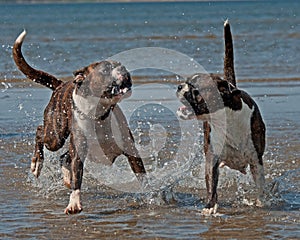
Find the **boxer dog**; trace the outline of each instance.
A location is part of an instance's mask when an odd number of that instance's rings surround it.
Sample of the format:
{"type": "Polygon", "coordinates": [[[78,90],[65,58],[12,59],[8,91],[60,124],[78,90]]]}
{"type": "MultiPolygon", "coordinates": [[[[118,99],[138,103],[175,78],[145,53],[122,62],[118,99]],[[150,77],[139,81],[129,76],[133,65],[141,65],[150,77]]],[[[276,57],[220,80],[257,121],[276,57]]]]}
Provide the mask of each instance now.
{"type": "MultiPolygon", "coordinates": [[[[241,90],[236,87],[236,83],[234,69],[233,46],[231,32],[228,20],[224,24],[225,51],[224,66],[224,79],[212,74],[195,74],[188,78],[186,82],[178,86],[177,96],[184,105],[178,109],[177,114],[183,119],[187,119],[196,118],[203,121],[204,135],[204,151],[206,160],[205,167],[205,176],[207,192],[207,206],[201,211],[205,214],[216,213],[218,205],[217,190],[219,167],[227,166],[240,172],[246,175],[246,169],[249,164],[250,169],[254,180],[258,189],[259,197],[262,197],[265,179],[262,159],[265,147],[265,126],[257,104],[246,92],[241,90]]],[[[257,206],[260,203],[258,199],[257,206]]]]}
{"type": "Polygon", "coordinates": [[[25,30],[19,35],[14,44],[13,49],[13,54],[14,60],[19,69],[30,79],[49,88],[53,91],[50,101],[45,109],[43,125],[37,126],[35,150],[31,164],[31,170],[36,177],[40,175],[44,159],[44,154],[43,150],[44,146],[51,151],[56,151],[63,147],[65,142],[69,137],[69,149],[62,157],[62,169],[65,185],[72,189],[69,203],[65,210],[65,214],[74,214],[82,211],[82,206],[80,198],[80,192],[83,174],[84,159],[91,156],[107,163],[112,164],[119,155],[125,155],[128,159],[130,165],[138,180],[142,183],[146,172],[142,161],[134,144],[134,140],[127,124],[126,119],[118,105],[122,98],[130,96],[132,83],[130,75],[126,68],[117,62],[109,61],[97,62],[74,72],[74,80],[64,82],[45,72],[33,68],[26,62],[21,51],[22,44],[26,34],[25,30]],[[91,137],[96,137],[96,145],[93,141],[94,152],[89,149],[90,145],[88,143],[91,137]],[[97,152],[97,149],[103,150],[97,152]],[[117,134],[113,134],[114,130],[117,134]]]}

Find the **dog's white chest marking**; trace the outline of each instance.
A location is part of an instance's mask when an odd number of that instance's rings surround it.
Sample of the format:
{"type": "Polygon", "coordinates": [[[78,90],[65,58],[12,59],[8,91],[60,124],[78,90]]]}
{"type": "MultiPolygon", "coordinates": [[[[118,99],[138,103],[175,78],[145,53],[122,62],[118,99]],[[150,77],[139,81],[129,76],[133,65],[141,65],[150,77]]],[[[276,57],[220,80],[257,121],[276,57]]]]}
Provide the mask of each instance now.
{"type": "Polygon", "coordinates": [[[242,101],[242,109],[238,111],[234,111],[226,107],[226,108],[215,113],[211,114],[211,143],[214,153],[219,153],[222,165],[226,165],[234,169],[238,170],[243,171],[251,161],[257,159],[257,153],[254,147],[251,134],[251,118],[254,110],[254,106],[252,109],[246,104],[242,101]],[[226,121],[222,122],[219,121],[226,121]]]}
{"type": "Polygon", "coordinates": [[[74,90],[72,98],[73,96],[74,105],[78,108],[80,112],[79,112],[75,110],[74,113],[74,119],[77,123],[79,128],[84,131],[85,135],[93,135],[95,131],[91,129],[90,124],[90,120],[83,117],[81,113],[84,113],[86,116],[95,117],[96,111],[97,106],[99,102],[99,98],[88,96],[85,98],[75,93],[75,91],[74,90]]]}
{"type": "Polygon", "coordinates": [[[76,121],[78,127],[84,135],[87,141],[87,145],[91,154],[89,154],[88,158],[91,158],[92,161],[101,162],[106,165],[110,165],[114,159],[116,155],[112,149],[112,154],[105,154],[102,147],[109,148],[113,146],[122,149],[126,152],[126,148],[132,148],[132,142],[130,132],[128,131],[126,118],[123,116],[121,111],[117,105],[116,105],[114,110],[110,112],[110,116],[103,120],[96,120],[99,115],[101,116],[110,109],[103,109],[103,112],[99,113],[97,107],[99,103],[99,98],[94,97],[90,96],[84,98],[74,92],[73,93],[73,100],[76,107],[79,111],[74,110],[74,121],[76,121]]]}
{"type": "MultiPolygon", "coordinates": [[[[79,110],[74,109],[74,117],[73,121],[75,121],[77,126],[85,136],[89,154],[88,154],[87,158],[91,158],[91,156],[97,156],[97,159],[89,159],[95,161],[96,160],[101,162],[106,165],[110,165],[111,163],[110,159],[106,158],[103,150],[99,147],[98,138],[95,127],[95,120],[91,119],[96,117],[96,109],[99,102],[99,98],[93,97],[91,96],[83,97],[75,93],[74,90],[73,95],[74,106],[79,110]],[[89,116],[90,118],[86,117],[89,116]]],[[[78,145],[82,144],[81,142],[77,142],[78,145]]],[[[74,137],[75,141],[77,140],[77,137],[74,137]]],[[[86,159],[82,159],[83,162],[86,159]]]]}

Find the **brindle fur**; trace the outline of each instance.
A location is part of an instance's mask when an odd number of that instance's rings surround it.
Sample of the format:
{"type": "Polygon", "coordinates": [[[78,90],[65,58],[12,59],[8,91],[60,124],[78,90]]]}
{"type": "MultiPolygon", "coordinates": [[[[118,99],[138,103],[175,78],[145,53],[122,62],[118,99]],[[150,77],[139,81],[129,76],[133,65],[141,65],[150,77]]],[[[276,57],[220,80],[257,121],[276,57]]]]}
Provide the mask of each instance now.
{"type": "MultiPolygon", "coordinates": [[[[86,67],[74,72],[75,77],[73,81],[64,82],[45,72],[32,68],[26,61],[23,56],[21,49],[24,38],[26,33],[24,32],[16,39],[13,49],[13,54],[14,60],[19,69],[30,79],[51,89],[53,92],[49,102],[44,112],[44,118],[43,125],[37,126],[35,149],[31,165],[31,170],[36,177],[39,177],[42,167],[44,159],[44,154],[43,150],[44,146],[51,151],[56,151],[63,147],[65,142],[69,137],[69,150],[61,157],[63,168],[65,184],[73,190],[68,207],[66,208],[65,213],[70,214],[81,212],[82,208],[80,201],[80,191],[83,173],[83,161],[87,156],[88,150],[84,133],[78,126],[78,122],[74,117],[74,103],[72,95],[80,86],[88,78],[91,85],[96,84],[99,89],[97,93],[104,87],[109,84],[109,81],[100,76],[98,71],[93,71],[104,62],[94,63],[86,67]]],[[[134,146],[134,141],[124,115],[116,103],[109,107],[105,117],[106,125],[101,119],[97,119],[96,129],[99,145],[104,149],[104,153],[110,152],[109,160],[112,164],[116,157],[122,154],[128,157],[129,164],[140,181],[142,181],[142,177],[146,172],[142,160],[134,146]],[[122,129],[121,131],[126,135],[123,139],[132,151],[122,149],[113,142],[105,146],[101,145],[102,141],[103,133],[100,126],[110,126],[111,112],[115,112],[122,129]],[[106,146],[110,146],[109,150],[106,146]]],[[[131,80],[128,71],[125,76],[129,78],[131,87],[131,80]]],[[[94,86],[89,86],[92,92],[94,86]]]]}

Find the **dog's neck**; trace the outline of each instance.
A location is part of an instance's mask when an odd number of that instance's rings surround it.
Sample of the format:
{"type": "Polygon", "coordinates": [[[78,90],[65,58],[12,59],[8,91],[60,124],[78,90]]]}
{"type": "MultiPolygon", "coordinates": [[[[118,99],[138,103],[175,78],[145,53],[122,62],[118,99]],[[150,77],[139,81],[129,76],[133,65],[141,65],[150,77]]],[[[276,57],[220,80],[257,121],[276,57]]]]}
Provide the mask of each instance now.
{"type": "Polygon", "coordinates": [[[109,116],[115,105],[104,106],[99,102],[99,98],[98,97],[88,96],[84,97],[78,94],[77,95],[75,91],[73,93],[73,107],[74,109],[82,118],[91,120],[96,121],[102,121],[109,117],[109,116]]]}

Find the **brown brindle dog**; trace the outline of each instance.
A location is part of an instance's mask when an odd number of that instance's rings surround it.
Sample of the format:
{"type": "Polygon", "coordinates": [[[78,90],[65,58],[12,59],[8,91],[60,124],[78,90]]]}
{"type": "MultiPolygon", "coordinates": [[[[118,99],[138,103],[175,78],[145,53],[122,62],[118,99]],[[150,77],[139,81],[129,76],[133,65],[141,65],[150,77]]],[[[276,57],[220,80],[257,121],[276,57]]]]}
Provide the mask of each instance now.
{"type": "MultiPolygon", "coordinates": [[[[233,169],[239,170],[241,173],[246,174],[246,169],[249,164],[250,169],[254,180],[259,190],[259,198],[263,196],[264,182],[265,182],[262,156],[265,148],[265,126],[258,107],[254,100],[245,92],[236,87],[236,83],[234,69],[233,48],[232,39],[229,22],[227,20],[224,25],[225,50],[224,67],[224,80],[217,76],[210,74],[195,74],[187,79],[186,83],[182,84],[178,86],[177,95],[184,105],[176,113],[183,119],[188,119],[195,118],[204,121],[204,151],[206,160],[205,167],[205,176],[207,192],[207,204],[203,211],[204,214],[211,214],[217,212],[217,188],[219,172],[219,167],[227,166],[233,169]]],[[[261,204],[259,200],[256,204],[261,204]]]]}
{"type": "Polygon", "coordinates": [[[63,164],[62,169],[65,185],[72,188],[69,204],[65,210],[65,214],[72,214],[82,212],[82,207],[80,199],[80,190],[82,181],[83,173],[84,160],[89,157],[94,158],[102,162],[112,164],[119,155],[125,155],[128,159],[131,168],[141,183],[146,173],[143,163],[134,144],[134,140],[127,124],[126,119],[117,103],[125,97],[130,96],[132,83],[130,75],[126,68],[117,62],[109,61],[105,61],[94,63],[73,73],[75,76],[73,81],[64,82],[45,72],[32,68],[25,60],[21,51],[21,47],[26,34],[25,30],[19,36],[14,43],[13,52],[14,61],[18,67],[28,78],[53,90],[53,94],[44,112],[44,118],[43,125],[38,126],[36,134],[36,142],[34,155],[31,164],[31,170],[36,177],[40,175],[44,159],[44,146],[51,151],[56,151],[63,147],[64,143],[69,137],[69,151],[63,155],[63,164]],[[89,143],[90,138],[94,138],[92,146],[92,150],[88,149],[91,145],[89,143]]]}

